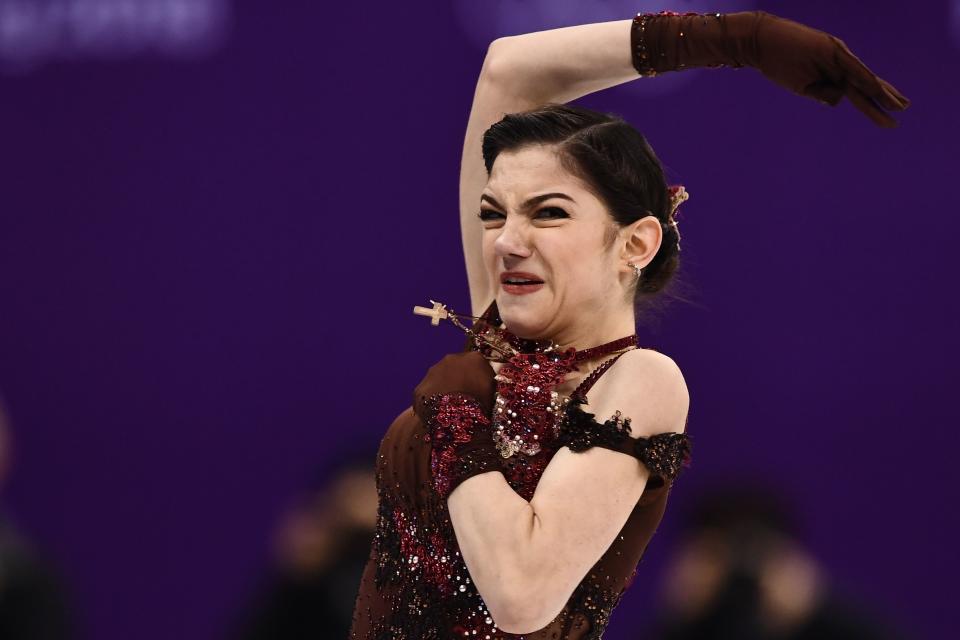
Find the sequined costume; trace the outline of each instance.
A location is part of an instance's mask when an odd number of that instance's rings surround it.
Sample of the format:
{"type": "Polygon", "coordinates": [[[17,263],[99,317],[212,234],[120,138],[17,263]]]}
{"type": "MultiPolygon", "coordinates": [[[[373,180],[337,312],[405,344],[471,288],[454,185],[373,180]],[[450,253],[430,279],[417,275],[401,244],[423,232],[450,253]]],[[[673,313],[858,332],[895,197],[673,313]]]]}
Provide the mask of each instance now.
{"type": "MultiPolygon", "coordinates": [[[[503,460],[502,471],[510,486],[527,501],[532,498],[541,475],[554,454],[565,445],[576,453],[597,446],[634,456],[651,472],[645,490],[616,539],[578,585],[560,614],[542,629],[521,635],[505,632],[496,625],[472,581],[458,548],[447,507],[431,469],[432,448],[430,427],[412,406],[398,416],[390,426],[377,453],[376,476],[379,499],[376,533],[356,601],[350,638],[358,640],[442,640],[465,637],[487,639],[601,639],[612,611],[636,574],[636,567],[663,514],[672,483],[689,456],[688,434],[667,433],[639,439],[630,435],[630,420],[617,413],[602,422],[582,409],[588,389],[608,367],[600,367],[562,406],[562,427],[551,436],[539,438],[539,445],[503,460]]],[[[493,304],[484,317],[496,310],[493,304]]]]}

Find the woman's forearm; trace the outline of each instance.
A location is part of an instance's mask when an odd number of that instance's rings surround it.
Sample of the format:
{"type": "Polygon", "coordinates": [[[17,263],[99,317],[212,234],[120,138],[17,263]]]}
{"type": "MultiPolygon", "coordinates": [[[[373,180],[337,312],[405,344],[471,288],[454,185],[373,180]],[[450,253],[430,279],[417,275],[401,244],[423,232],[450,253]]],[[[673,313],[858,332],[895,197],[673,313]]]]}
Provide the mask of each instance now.
{"type": "Polygon", "coordinates": [[[632,18],[622,20],[586,24],[499,38],[491,44],[488,54],[488,78],[502,90],[522,99],[539,103],[554,102],[565,103],[597,91],[615,86],[641,77],[632,64],[630,39],[632,18]]]}
{"type": "Polygon", "coordinates": [[[483,596],[498,624],[510,626],[513,621],[529,615],[529,594],[525,586],[532,575],[532,570],[536,565],[532,552],[534,534],[537,527],[537,519],[531,504],[514,491],[501,472],[490,472],[477,475],[464,481],[450,494],[447,504],[461,554],[479,591],[483,596]]]}

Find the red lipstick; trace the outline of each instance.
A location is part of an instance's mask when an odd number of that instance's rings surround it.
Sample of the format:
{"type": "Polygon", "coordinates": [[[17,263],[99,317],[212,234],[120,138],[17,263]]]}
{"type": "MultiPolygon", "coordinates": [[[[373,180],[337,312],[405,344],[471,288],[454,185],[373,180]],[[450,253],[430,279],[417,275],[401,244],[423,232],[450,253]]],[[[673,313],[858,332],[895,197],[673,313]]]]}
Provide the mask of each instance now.
{"type": "Polygon", "coordinates": [[[537,275],[529,272],[517,271],[507,271],[500,274],[500,282],[502,287],[505,292],[515,295],[522,295],[532,293],[543,287],[544,283],[537,275]]]}

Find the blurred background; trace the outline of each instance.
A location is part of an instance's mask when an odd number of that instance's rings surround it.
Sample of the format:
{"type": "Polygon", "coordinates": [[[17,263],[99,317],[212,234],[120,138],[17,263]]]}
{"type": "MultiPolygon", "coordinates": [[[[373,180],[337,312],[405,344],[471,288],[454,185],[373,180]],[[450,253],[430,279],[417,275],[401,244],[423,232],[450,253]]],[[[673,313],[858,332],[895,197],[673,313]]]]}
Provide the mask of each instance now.
{"type": "Polygon", "coordinates": [[[605,638],[943,638],[954,637],[958,478],[958,356],[956,267],[960,2],[652,2],[527,0],[378,3],[268,2],[261,0],[0,0],[0,524],[0,638],[167,639],[345,637],[377,506],[372,474],[376,445],[430,364],[462,346],[462,333],[448,325],[435,328],[410,310],[432,298],[469,313],[457,207],[458,171],[466,119],[487,44],[496,37],[588,22],[627,19],[639,11],[768,11],[837,35],[873,70],[913,100],[896,129],[879,129],[846,100],[833,109],[786,92],[751,69],[700,69],[647,78],[577,100],[577,104],[622,115],[647,137],[675,182],[692,194],[679,217],[684,244],[681,274],[697,295],[639,323],[641,343],[670,355],[683,369],[690,391],[694,462],[677,483],[664,521],[609,627],[605,638]]]}

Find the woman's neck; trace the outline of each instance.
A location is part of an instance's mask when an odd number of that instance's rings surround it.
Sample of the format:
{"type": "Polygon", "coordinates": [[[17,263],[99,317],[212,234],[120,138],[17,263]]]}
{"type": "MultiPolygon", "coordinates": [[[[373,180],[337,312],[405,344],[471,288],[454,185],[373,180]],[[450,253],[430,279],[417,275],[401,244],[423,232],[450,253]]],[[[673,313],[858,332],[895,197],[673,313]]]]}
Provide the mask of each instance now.
{"type": "Polygon", "coordinates": [[[595,322],[583,323],[557,333],[549,338],[563,348],[573,347],[580,351],[631,335],[636,332],[634,315],[631,308],[628,313],[616,314],[598,314],[589,320],[602,320],[599,324],[595,322]]]}

